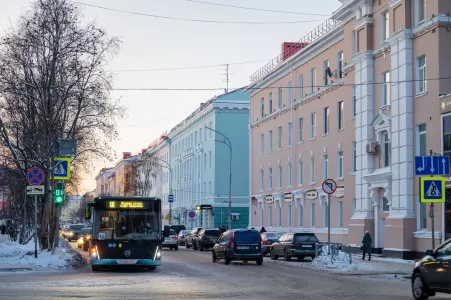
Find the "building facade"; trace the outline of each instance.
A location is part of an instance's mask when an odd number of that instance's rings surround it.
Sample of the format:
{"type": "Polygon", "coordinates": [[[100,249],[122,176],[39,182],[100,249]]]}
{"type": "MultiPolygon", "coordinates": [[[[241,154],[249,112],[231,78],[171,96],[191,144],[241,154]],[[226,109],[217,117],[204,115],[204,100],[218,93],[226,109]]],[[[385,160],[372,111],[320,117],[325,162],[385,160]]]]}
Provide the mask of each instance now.
{"type": "Polygon", "coordinates": [[[170,206],[166,195],[163,200],[165,213],[170,207],[172,224],[183,224],[189,228],[198,226],[207,227],[219,227],[223,225],[227,226],[229,194],[230,154],[229,147],[223,143],[225,139],[221,134],[225,135],[230,141],[232,145],[232,161],[231,165],[232,173],[231,199],[232,205],[232,228],[246,228],[249,224],[249,183],[248,179],[249,169],[249,145],[248,132],[249,110],[249,97],[241,89],[233,91],[213,98],[206,103],[202,103],[198,109],[170,131],[155,149],[158,153],[160,160],[168,161],[171,169],[170,174],[165,174],[163,178],[171,178],[166,187],[166,179],[156,180],[155,190],[173,191],[174,201],[170,206]]]}
{"type": "MultiPolygon", "coordinates": [[[[373,246],[377,251],[389,256],[409,257],[430,247],[432,235],[426,205],[419,203],[418,180],[415,176],[413,161],[415,155],[427,155],[430,148],[436,153],[446,153],[447,120],[448,114],[441,114],[439,96],[450,93],[450,60],[445,56],[451,42],[449,31],[451,0],[340,0],[342,5],[331,18],[296,43],[284,43],[281,54],[253,75],[247,92],[251,97],[250,125],[251,129],[251,205],[253,226],[264,226],[270,230],[315,232],[321,240],[327,241],[327,227],[331,226],[331,240],[358,247],[366,229],[373,235],[373,246]],[[327,217],[327,197],[320,186],[325,178],[333,178],[340,188],[330,198],[331,216],[327,217]]],[[[451,218],[445,216],[443,205],[437,205],[435,226],[437,243],[451,233],[451,218]]]]}

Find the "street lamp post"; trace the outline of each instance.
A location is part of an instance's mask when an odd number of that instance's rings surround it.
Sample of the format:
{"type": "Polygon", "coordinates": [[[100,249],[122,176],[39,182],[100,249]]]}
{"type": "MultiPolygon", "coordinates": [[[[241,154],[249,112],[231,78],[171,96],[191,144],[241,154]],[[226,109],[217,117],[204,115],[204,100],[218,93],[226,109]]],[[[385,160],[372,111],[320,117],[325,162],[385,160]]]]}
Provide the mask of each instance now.
{"type": "Polygon", "coordinates": [[[227,145],[230,151],[230,159],[229,164],[230,162],[229,169],[229,192],[228,213],[228,230],[232,229],[232,210],[231,203],[232,183],[232,145],[228,137],[222,133],[206,126],[205,127],[205,128],[214,132],[224,137],[224,141],[216,140],[214,141],[222,143],[226,145],[227,145]]]}
{"type": "MultiPolygon", "coordinates": [[[[170,164],[166,161],[160,158],[156,157],[154,157],[158,160],[165,163],[167,165],[163,166],[166,167],[169,171],[169,195],[172,195],[172,172],[170,164]]],[[[169,225],[172,225],[172,202],[169,202],[169,225]]]]}

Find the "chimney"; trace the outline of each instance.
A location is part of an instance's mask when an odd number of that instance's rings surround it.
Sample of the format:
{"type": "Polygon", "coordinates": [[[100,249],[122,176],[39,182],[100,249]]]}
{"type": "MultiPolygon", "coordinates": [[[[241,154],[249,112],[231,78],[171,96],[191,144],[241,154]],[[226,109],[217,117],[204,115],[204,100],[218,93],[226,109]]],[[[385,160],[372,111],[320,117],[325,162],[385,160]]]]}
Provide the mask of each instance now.
{"type": "Polygon", "coordinates": [[[131,152],[123,152],[123,159],[126,159],[131,157],[131,152]]]}
{"type": "Polygon", "coordinates": [[[282,44],[282,48],[281,52],[282,56],[282,61],[284,61],[302,49],[308,45],[308,43],[289,42],[285,42],[282,44]]]}

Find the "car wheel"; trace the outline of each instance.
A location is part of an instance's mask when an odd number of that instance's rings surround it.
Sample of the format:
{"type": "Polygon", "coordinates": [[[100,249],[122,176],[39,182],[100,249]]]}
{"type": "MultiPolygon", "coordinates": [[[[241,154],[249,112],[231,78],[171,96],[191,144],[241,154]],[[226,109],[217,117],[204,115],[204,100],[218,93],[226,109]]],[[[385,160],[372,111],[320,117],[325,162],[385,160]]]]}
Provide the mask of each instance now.
{"type": "Polygon", "coordinates": [[[311,256],[312,262],[315,258],[315,256],[311,256]]]}
{"type": "Polygon", "coordinates": [[[177,246],[173,249],[176,251],[178,251],[178,246],[177,246]]]}
{"type": "Polygon", "coordinates": [[[186,249],[190,249],[190,245],[187,243],[185,243],[185,247],[186,249]]]}
{"type": "Polygon", "coordinates": [[[419,300],[426,300],[430,297],[429,296],[427,292],[427,288],[424,283],[423,277],[421,273],[416,273],[413,278],[412,281],[412,292],[414,299],[419,300]]]}
{"type": "Polygon", "coordinates": [[[300,256],[298,257],[297,258],[298,261],[303,261],[304,259],[304,257],[302,256],[300,256]]]}
{"type": "Polygon", "coordinates": [[[199,243],[199,251],[203,251],[204,249],[202,243],[199,243]]]}
{"type": "Polygon", "coordinates": [[[212,251],[212,261],[214,264],[217,260],[216,256],[214,251],[212,251]]]}
{"type": "Polygon", "coordinates": [[[257,266],[258,265],[262,265],[263,263],[263,257],[260,258],[259,257],[256,261],[257,266]]]}
{"type": "Polygon", "coordinates": [[[284,252],[284,260],[286,261],[290,261],[291,260],[291,256],[289,256],[287,251],[285,249],[284,252]]]}
{"type": "Polygon", "coordinates": [[[152,271],[156,270],[156,266],[150,266],[147,268],[151,271],[152,271]]]}
{"type": "Polygon", "coordinates": [[[69,243],[72,241],[69,237],[68,240],[69,243]]]}
{"type": "Polygon", "coordinates": [[[100,270],[99,266],[92,266],[92,271],[99,271],[100,270]]]}
{"type": "Polygon", "coordinates": [[[273,250],[271,250],[270,254],[270,258],[273,260],[277,260],[278,258],[277,254],[276,256],[273,250]]]}
{"type": "Polygon", "coordinates": [[[231,263],[231,259],[226,257],[225,260],[225,264],[228,265],[231,263]]]}

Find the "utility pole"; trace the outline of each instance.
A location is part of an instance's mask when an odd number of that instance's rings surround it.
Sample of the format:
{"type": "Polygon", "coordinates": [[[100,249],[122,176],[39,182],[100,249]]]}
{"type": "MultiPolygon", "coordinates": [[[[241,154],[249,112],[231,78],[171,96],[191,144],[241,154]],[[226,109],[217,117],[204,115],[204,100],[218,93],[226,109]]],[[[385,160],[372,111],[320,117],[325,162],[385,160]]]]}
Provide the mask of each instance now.
{"type": "Polygon", "coordinates": [[[229,64],[226,64],[225,67],[225,74],[220,74],[224,76],[225,76],[225,80],[223,81],[227,84],[226,85],[225,93],[228,93],[229,89],[229,75],[232,75],[230,74],[229,73],[229,64]]]}

